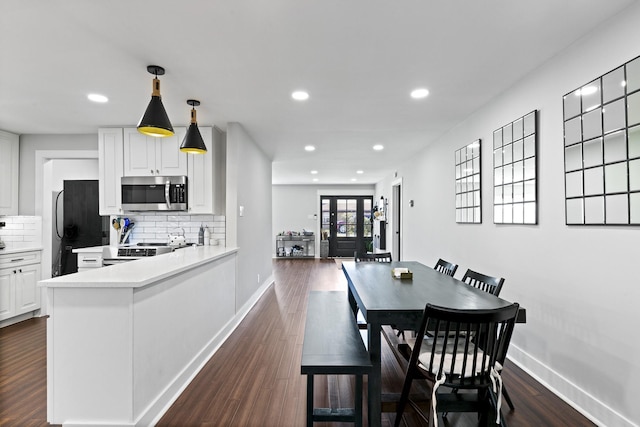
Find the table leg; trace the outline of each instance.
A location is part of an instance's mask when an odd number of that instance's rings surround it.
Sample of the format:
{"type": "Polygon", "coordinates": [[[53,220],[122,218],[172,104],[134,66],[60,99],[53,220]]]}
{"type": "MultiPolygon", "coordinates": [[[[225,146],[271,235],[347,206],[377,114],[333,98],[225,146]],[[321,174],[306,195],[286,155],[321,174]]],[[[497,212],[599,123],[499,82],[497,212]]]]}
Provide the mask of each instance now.
{"type": "Polygon", "coordinates": [[[377,427],[381,426],[381,341],[381,324],[373,323],[368,323],[368,349],[372,364],[372,370],[368,377],[368,415],[370,427],[377,427]]]}
{"type": "Polygon", "coordinates": [[[352,311],[356,316],[358,310],[357,303],[353,295],[352,291],[350,287],[348,287],[348,300],[352,310],[352,311]]]}

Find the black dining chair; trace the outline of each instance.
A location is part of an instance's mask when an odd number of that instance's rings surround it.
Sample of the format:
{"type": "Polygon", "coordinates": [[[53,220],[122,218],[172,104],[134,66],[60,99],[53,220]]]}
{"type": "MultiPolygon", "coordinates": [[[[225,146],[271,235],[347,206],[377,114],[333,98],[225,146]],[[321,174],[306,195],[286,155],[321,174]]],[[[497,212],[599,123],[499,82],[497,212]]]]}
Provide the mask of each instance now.
{"type": "MultiPolygon", "coordinates": [[[[462,280],[472,286],[494,295],[498,297],[504,283],[505,279],[496,277],[488,276],[468,269],[462,280]]],[[[506,402],[511,410],[516,409],[505,386],[503,389],[503,394],[506,402]]],[[[500,362],[504,365],[504,359],[500,362]]]]}
{"type": "Polygon", "coordinates": [[[387,252],[372,253],[366,252],[368,253],[358,253],[357,250],[354,254],[354,258],[355,262],[377,262],[388,263],[392,262],[392,257],[391,253],[387,252]]]}
{"type": "Polygon", "coordinates": [[[462,310],[426,305],[414,349],[410,358],[396,415],[395,426],[399,426],[408,403],[418,415],[431,426],[430,417],[434,419],[433,425],[437,427],[438,413],[461,412],[478,412],[482,424],[493,416],[497,425],[505,425],[500,411],[502,391],[502,382],[500,374],[513,331],[519,306],[516,302],[503,308],[488,310],[462,310]],[[420,405],[409,397],[413,380],[425,380],[430,383],[432,390],[428,413],[425,414],[420,405]],[[427,326],[435,332],[432,336],[426,337],[427,326]],[[465,392],[453,393],[440,389],[453,389],[465,392]]]}
{"type": "Polygon", "coordinates": [[[499,296],[501,290],[505,280],[506,279],[502,278],[494,277],[485,275],[472,270],[468,269],[463,276],[462,281],[474,287],[482,290],[496,296],[499,296]]]}
{"type": "Polygon", "coordinates": [[[454,276],[455,273],[458,267],[458,265],[453,263],[451,263],[440,258],[437,262],[434,268],[437,271],[443,274],[450,276],[454,276]]]}

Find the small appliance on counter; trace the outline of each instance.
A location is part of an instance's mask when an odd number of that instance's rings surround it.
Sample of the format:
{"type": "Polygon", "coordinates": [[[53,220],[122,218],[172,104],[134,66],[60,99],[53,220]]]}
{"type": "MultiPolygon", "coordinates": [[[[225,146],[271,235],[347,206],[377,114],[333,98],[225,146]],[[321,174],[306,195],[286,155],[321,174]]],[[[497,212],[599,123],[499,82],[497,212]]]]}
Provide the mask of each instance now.
{"type": "Polygon", "coordinates": [[[174,250],[165,243],[139,243],[135,246],[127,246],[118,248],[117,255],[112,258],[103,258],[103,265],[106,266],[118,264],[148,257],[172,252],[174,250]]]}

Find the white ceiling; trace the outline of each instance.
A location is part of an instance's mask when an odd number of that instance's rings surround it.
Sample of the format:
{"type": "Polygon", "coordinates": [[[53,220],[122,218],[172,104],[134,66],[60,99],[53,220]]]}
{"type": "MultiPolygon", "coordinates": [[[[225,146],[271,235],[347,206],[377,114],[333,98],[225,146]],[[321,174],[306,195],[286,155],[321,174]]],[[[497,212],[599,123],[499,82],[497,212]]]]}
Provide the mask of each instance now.
{"type": "Polygon", "coordinates": [[[406,160],[567,46],[636,0],[400,0],[192,0],[186,1],[150,0],[0,0],[0,129],[21,134],[97,133],[98,127],[136,125],[150,98],[152,77],[145,68],[154,63],[167,69],[161,80],[163,101],[174,127],[189,124],[188,98],[199,99],[198,123],[226,128],[226,122],[239,122],[273,160],[273,183],[311,184],[313,168],[320,184],[375,183],[390,172],[389,168],[406,160]],[[427,87],[431,94],[424,100],[410,99],[409,92],[416,87],[427,87]],[[93,104],[85,98],[91,91],[109,96],[108,104],[93,104]],[[310,92],[309,100],[295,103],[289,95],[298,88],[310,92]],[[303,148],[307,143],[317,146],[316,152],[306,153],[303,148]],[[385,150],[375,153],[370,147],[383,143],[385,150]]]}

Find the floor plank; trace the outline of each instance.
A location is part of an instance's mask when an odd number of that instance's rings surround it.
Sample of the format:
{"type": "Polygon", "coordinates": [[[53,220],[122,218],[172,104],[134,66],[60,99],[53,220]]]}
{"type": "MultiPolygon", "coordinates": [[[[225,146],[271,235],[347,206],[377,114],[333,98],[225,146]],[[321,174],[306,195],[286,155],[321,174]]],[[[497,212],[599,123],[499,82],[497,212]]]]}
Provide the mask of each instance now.
{"type": "MultiPolygon", "coordinates": [[[[346,280],[334,260],[274,259],[275,283],[249,313],[240,325],[173,404],[157,425],[163,427],[214,427],[224,426],[297,427],[305,425],[306,378],[299,373],[307,297],[309,290],[346,290],[346,280]]],[[[46,320],[38,318],[0,329],[0,426],[47,426],[46,417],[46,320]]],[[[587,427],[594,425],[514,365],[507,362],[504,378],[517,410],[511,412],[503,410],[510,427],[566,426],[587,427]]],[[[353,377],[330,377],[316,376],[316,406],[328,406],[330,400],[333,405],[347,407],[353,404],[353,377]]],[[[383,345],[382,362],[384,392],[397,392],[401,389],[402,374],[391,351],[383,345]]],[[[444,426],[472,427],[476,425],[475,414],[450,414],[444,426]]],[[[382,426],[392,426],[396,415],[385,412],[382,426]]],[[[316,423],[314,427],[353,426],[347,423],[316,423]]],[[[421,425],[411,414],[404,418],[409,427],[421,425]]]]}

